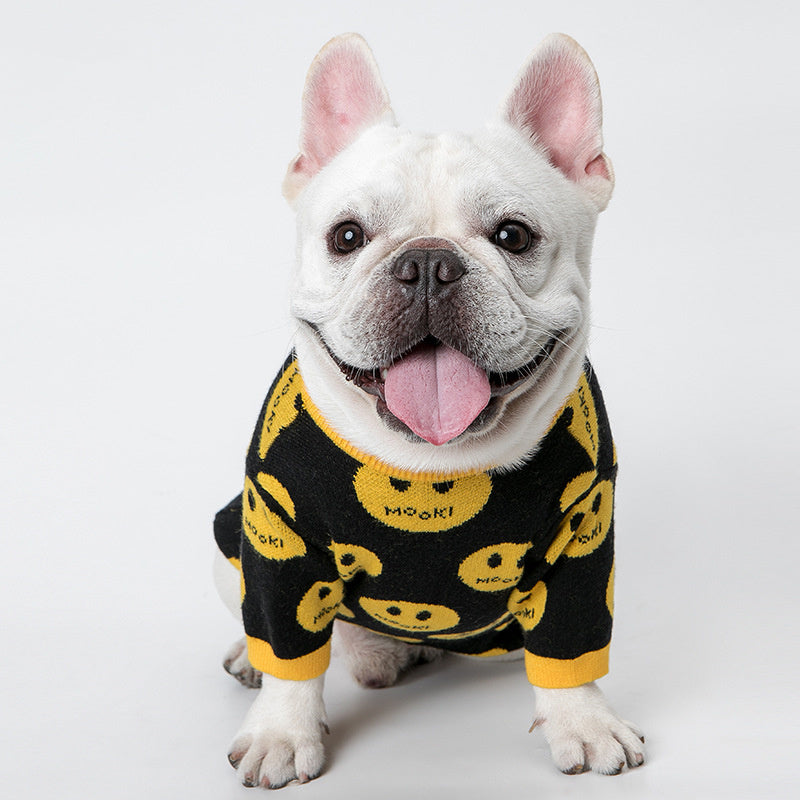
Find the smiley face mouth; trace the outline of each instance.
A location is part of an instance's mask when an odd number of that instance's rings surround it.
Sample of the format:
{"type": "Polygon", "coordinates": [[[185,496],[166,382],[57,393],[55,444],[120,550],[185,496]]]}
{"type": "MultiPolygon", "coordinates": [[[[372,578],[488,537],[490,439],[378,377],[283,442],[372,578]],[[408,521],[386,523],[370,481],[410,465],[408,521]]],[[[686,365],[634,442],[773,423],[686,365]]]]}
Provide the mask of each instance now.
{"type": "Polygon", "coordinates": [[[427,621],[430,617],[430,612],[421,612],[416,616],[419,620],[419,624],[414,624],[407,621],[401,623],[397,621],[396,617],[391,616],[389,613],[384,614],[379,612],[373,612],[374,618],[383,624],[389,627],[398,627],[409,632],[420,631],[424,632],[429,630],[430,626],[427,621]]]}

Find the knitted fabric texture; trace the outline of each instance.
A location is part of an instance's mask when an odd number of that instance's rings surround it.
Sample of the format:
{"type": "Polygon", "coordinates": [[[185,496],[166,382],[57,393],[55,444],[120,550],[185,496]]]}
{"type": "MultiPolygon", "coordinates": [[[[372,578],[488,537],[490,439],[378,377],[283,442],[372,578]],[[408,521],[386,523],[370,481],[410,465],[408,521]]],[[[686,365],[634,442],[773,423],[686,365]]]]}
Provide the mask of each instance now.
{"type": "Polygon", "coordinates": [[[515,471],[438,474],[403,472],[357,451],[332,430],[308,397],[294,357],[287,359],[262,408],[247,457],[245,489],[215,516],[217,546],[242,573],[242,610],[250,660],[255,668],[281,678],[303,680],[321,675],[329,663],[331,626],[336,617],[405,641],[477,656],[497,655],[524,647],[527,675],[533,685],[564,689],[594,680],[607,672],[613,608],[613,501],[616,459],[600,390],[589,363],[531,459],[515,471]]]}

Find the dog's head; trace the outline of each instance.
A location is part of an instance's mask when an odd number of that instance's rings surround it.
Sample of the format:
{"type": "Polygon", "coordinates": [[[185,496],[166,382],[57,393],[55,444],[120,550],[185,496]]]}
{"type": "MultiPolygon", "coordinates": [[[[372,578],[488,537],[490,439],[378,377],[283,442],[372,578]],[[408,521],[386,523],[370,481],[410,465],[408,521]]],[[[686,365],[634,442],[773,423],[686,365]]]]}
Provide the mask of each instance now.
{"type": "Polygon", "coordinates": [[[327,44],[311,66],[304,94],[300,153],[290,166],[283,189],[298,217],[298,263],[293,293],[293,312],[300,324],[297,348],[302,372],[313,400],[342,435],[367,452],[409,468],[457,469],[510,465],[529,454],[576,381],[584,359],[588,327],[589,260],[595,223],[614,186],[611,167],[602,150],[600,93],[592,63],[577,44],[563,35],[548,36],[525,65],[495,120],[475,136],[415,134],[397,126],[371,52],[360,36],[344,35],[327,44]]]}

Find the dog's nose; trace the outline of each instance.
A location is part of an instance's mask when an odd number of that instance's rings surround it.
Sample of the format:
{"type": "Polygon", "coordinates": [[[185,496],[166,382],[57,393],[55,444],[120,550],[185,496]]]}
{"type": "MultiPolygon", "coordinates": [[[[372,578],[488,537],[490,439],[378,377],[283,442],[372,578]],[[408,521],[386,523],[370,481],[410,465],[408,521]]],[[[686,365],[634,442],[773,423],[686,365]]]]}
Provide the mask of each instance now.
{"type": "Polygon", "coordinates": [[[448,284],[459,280],[464,274],[466,270],[462,261],[456,253],[450,249],[412,249],[404,252],[396,259],[391,268],[391,272],[398,281],[410,285],[420,283],[424,285],[448,284]]]}

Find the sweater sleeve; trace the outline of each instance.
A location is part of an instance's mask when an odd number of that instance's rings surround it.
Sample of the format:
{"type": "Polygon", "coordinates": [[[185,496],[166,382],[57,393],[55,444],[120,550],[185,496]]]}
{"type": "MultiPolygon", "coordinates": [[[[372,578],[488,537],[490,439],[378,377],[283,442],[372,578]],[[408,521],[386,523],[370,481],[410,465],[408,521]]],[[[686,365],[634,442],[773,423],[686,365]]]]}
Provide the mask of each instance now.
{"type": "Polygon", "coordinates": [[[607,673],[613,609],[613,510],[614,472],[602,478],[591,472],[576,477],[566,488],[562,496],[562,506],[565,510],[556,536],[546,553],[547,568],[541,580],[524,590],[516,589],[509,598],[509,609],[524,629],[526,672],[531,683],[542,688],[570,688],[598,679],[607,673]]]}
{"type": "Polygon", "coordinates": [[[303,537],[295,529],[280,486],[275,479],[263,475],[246,478],[242,501],[242,611],[250,662],[258,670],[284,679],[304,680],[320,676],[329,664],[331,625],[344,595],[344,585],[338,574],[330,551],[303,537]]]}

